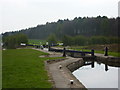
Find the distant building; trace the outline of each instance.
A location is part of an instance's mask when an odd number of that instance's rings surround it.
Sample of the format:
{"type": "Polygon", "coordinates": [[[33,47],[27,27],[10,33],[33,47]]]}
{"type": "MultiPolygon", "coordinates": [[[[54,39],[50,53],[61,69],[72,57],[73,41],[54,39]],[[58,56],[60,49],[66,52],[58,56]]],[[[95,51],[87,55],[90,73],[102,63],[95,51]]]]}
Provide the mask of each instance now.
{"type": "Polygon", "coordinates": [[[19,44],[22,46],[26,46],[26,44],[24,43],[19,44]]]}
{"type": "Polygon", "coordinates": [[[62,46],[63,44],[64,43],[60,43],[58,44],[62,46]]]}

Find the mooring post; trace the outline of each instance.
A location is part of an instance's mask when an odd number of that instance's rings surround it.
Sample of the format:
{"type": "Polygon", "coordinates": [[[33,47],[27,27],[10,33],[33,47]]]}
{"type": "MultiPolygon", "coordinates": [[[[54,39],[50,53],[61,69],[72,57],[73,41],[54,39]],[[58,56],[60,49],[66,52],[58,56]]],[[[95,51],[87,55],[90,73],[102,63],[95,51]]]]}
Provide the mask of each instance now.
{"type": "Polygon", "coordinates": [[[105,47],[105,52],[104,56],[108,56],[108,47],[105,47]]]}
{"type": "Polygon", "coordinates": [[[66,57],[66,48],[64,48],[63,51],[63,57],[66,57]]]}
{"type": "Polygon", "coordinates": [[[94,49],[92,49],[91,52],[92,52],[91,56],[94,56],[94,49]]]}
{"type": "Polygon", "coordinates": [[[48,51],[52,50],[51,49],[50,44],[48,47],[48,51]]]}

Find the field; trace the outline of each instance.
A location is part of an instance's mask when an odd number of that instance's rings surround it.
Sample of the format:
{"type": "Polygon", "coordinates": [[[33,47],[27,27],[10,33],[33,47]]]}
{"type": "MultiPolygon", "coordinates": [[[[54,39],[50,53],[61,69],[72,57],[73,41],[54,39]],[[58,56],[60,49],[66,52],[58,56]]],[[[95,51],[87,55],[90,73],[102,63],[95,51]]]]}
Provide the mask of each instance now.
{"type": "Polygon", "coordinates": [[[30,44],[37,44],[35,45],[45,44],[47,42],[44,40],[33,39],[29,39],[28,42],[30,44]]]}
{"type": "Polygon", "coordinates": [[[2,74],[3,78],[2,76],[2,87],[5,88],[51,88],[52,86],[50,82],[49,81],[48,82],[49,78],[47,74],[47,70],[46,72],[44,65],[44,61],[50,59],[57,59],[57,57],[55,58],[48,58],[44,57],[41,58],[38,56],[43,55],[47,55],[47,53],[44,53],[36,50],[30,49],[12,49],[10,50],[3,50],[3,54],[2,54],[3,59],[2,62],[3,60],[2,72],[3,70],[2,74]]]}

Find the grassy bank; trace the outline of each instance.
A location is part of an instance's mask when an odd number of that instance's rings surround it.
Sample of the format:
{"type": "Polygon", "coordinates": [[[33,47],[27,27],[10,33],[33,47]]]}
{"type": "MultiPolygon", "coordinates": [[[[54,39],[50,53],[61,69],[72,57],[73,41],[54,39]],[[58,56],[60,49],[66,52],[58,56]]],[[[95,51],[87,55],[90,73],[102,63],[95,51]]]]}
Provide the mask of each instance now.
{"type": "MultiPolygon", "coordinates": [[[[120,57],[120,52],[116,52],[108,51],[108,55],[118,57],[120,57]]],[[[92,50],[88,49],[85,49],[81,48],[83,49],[79,48],[72,47],[71,49],[81,51],[86,51],[90,52],[92,50]]],[[[95,50],[95,53],[99,53],[104,54],[104,50],[95,50]]]]}
{"type": "Polygon", "coordinates": [[[95,53],[99,53],[104,54],[104,48],[107,47],[108,47],[109,51],[108,49],[108,55],[118,57],[120,57],[120,50],[119,46],[120,48],[120,44],[107,44],[103,45],[95,45],[81,46],[71,46],[67,48],[70,49],[81,51],[91,51],[91,49],[94,49],[95,51],[95,53]]]}
{"type": "MultiPolygon", "coordinates": [[[[120,57],[120,53],[118,52],[112,52],[110,51],[109,50],[108,55],[118,57],[120,57]]],[[[96,53],[104,54],[104,51],[101,51],[95,50],[95,54],[96,53]]],[[[82,51],[92,51],[90,50],[86,49],[82,49],[82,51]]],[[[78,50],[77,48],[76,50],[78,50]]],[[[79,50],[80,50],[80,49],[79,48],[79,50]]]]}
{"type": "Polygon", "coordinates": [[[44,53],[36,50],[28,49],[15,49],[17,50],[13,49],[15,50],[4,50],[2,55],[3,59],[3,65],[2,63],[3,67],[2,66],[3,70],[2,75],[3,84],[3,88],[51,88],[52,86],[50,82],[48,82],[49,78],[48,79],[47,71],[45,69],[44,65],[44,61],[50,59],[58,59],[56,58],[42,58],[38,57],[41,55],[45,55],[48,53],[44,53]]]}

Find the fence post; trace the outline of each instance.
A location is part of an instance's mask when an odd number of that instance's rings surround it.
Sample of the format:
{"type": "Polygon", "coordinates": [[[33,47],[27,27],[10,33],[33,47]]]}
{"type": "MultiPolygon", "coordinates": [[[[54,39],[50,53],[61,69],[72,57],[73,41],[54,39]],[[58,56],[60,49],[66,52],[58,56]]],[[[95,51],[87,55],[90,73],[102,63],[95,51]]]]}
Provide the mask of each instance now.
{"type": "Polygon", "coordinates": [[[94,49],[93,50],[92,48],[91,53],[92,51],[91,56],[94,56],[94,49]]]}
{"type": "Polygon", "coordinates": [[[109,48],[105,47],[105,52],[104,56],[108,56],[108,49],[109,48]]]}
{"type": "Polygon", "coordinates": [[[66,57],[66,48],[64,48],[63,51],[63,57],[66,57]]]}

